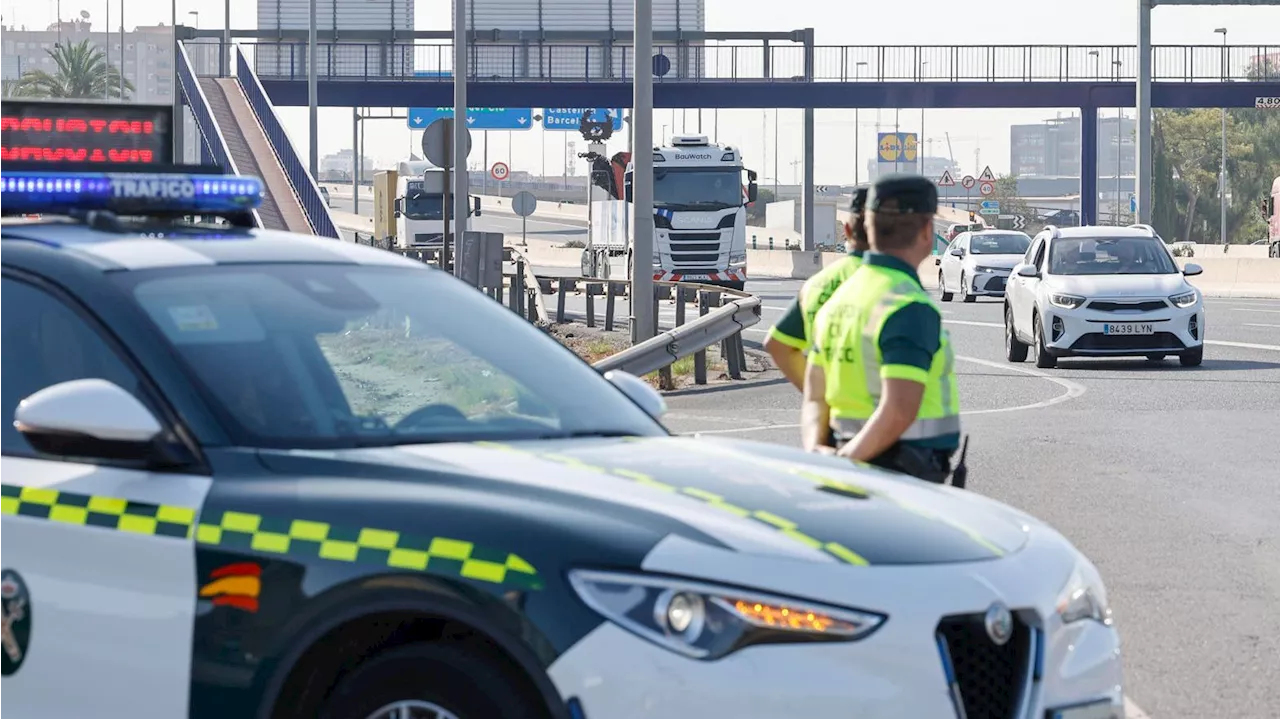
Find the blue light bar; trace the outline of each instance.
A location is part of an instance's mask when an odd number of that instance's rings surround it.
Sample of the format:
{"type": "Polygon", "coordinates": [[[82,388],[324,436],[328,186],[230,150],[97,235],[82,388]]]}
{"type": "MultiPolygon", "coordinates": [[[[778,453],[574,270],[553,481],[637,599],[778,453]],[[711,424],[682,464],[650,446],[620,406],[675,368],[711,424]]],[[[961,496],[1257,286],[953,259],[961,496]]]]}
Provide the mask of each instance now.
{"type": "Polygon", "coordinates": [[[0,175],[0,209],[5,215],[28,214],[68,215],[74,211],[105,210],[120,215],[144,216],[151,215],[221,215],[248,212],[261,204],[263,183],[256,177],[231,175],[128,173],[7,172],[0,175]]]}

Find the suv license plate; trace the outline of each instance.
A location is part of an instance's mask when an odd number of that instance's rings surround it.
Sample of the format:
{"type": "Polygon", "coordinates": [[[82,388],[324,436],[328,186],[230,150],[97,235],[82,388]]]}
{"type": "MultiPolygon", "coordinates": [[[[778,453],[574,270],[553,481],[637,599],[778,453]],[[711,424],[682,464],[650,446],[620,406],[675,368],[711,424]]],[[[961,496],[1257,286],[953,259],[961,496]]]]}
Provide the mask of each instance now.
{"type": "Polygon", "coordinates": [[[1103,325],[1103,333],[1107,335],[1150,335],[1154,334],[1154,326],[1150,323],[1108,323],[1103,325]]]}

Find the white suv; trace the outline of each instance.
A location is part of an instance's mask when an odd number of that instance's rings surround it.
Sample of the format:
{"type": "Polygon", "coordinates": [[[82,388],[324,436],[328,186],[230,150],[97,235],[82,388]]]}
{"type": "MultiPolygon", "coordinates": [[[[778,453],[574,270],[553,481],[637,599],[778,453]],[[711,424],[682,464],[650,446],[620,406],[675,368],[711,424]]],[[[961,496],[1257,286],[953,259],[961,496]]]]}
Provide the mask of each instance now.
{"type": "Polygon", "coordinates": [[[1031,351],[1039,368],[1055,367],[1057,358],[1067,356],[1144,356],[1156,362],[1174,353],[1183,366],[1196,366],[1202,363],[1205,320],[1201,293],[1187,282],[1185,276],[1199,275],[1203,269],[1192,263],[1180,271],[1165,243],[1150,226],[1046,228],[1035,237],[1021,264],[1014,268],[1005,297],[1005,340],[1007,360],[1021,363],[1031,351]]]}

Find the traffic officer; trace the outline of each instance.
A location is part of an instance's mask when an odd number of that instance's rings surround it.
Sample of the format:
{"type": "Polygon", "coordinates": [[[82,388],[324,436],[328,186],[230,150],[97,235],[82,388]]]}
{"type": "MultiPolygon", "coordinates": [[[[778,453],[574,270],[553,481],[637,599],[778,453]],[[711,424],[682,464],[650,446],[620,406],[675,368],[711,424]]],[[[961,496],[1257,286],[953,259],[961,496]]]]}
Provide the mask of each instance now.
{"type": "MultiPolygon", "coordinates": [[[[839,456],[900,471],[936,483],[944,483],[951,473],[951,459],[960,442],[959,396],[954,369],[954,354],[939,310],[921,284],[916,268],[931,255],[934,240],[932,228],[937,206],[937,187],[921,176],[894,174],[879,178],[870,190],[865,209],[871,250],[866,253],[858,270],[840,286],[814,318],[814,346],[806,371],[802,423],[805,447],[813,451],[832,451],[823,448],[834,445],[839,456]]],[[[963,451],[952,482],[964,486],[963,451]]]]}
{"type": "Polygon", "coordinates": [[[763,346],[785,377],[799,390],[803,390],[806,361],[805,356],[812,344],[811,335],[814,317],[844,280],[853,274],[860,265],[868,244],[864,215],[864,209],[869,189],[868,185],[859,185],[854,190],[850,208],[851,222],[844,224],[846,256],[829,265],[807,280],[780,320],[772,328],[763,346]]]}

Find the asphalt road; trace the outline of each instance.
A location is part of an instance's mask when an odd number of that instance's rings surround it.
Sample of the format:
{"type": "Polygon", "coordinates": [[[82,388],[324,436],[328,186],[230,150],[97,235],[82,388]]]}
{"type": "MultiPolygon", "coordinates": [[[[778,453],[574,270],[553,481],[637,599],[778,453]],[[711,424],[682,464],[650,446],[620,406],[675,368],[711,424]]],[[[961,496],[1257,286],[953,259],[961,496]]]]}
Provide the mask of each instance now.
{"type": "MultiPolygon", "coordinates": [[[[1207,348],[1202,368],[1181,368],[1176,361],[1062,359],[1058,369],[1038,370],[1032,363],[1008,364],[1003,357],[1000,301],[943,304],[944,318],[957,350],[965,429],[970,435],[970,488],[1016,506],[1052,524],[1097,563],[1105,578],[1126,654],[1127,693],[1146,713],[1159,719],[1260,718],[1280,716],[1280,559],[1280,300],[1208,299],[1207,348]]],[[[667,424],[673,431],[725,434],[759,441],[798,444],[798,394],[774,371],[754,380],[670,392],[667,424]]],[[[764,299],[764,320],[746,333],[748,347],[757,347],[800,286],[798,280],[752,280],[746,288],[764,299]]],[[[568,297],[569,313],[582,316],[582,296],[568,297]]],[[[672,305],[662,305],[663,327],[671,327],[672,305]]],[[[626,302],[619,298],[619,316],[626,317],[626,302]]]]}

